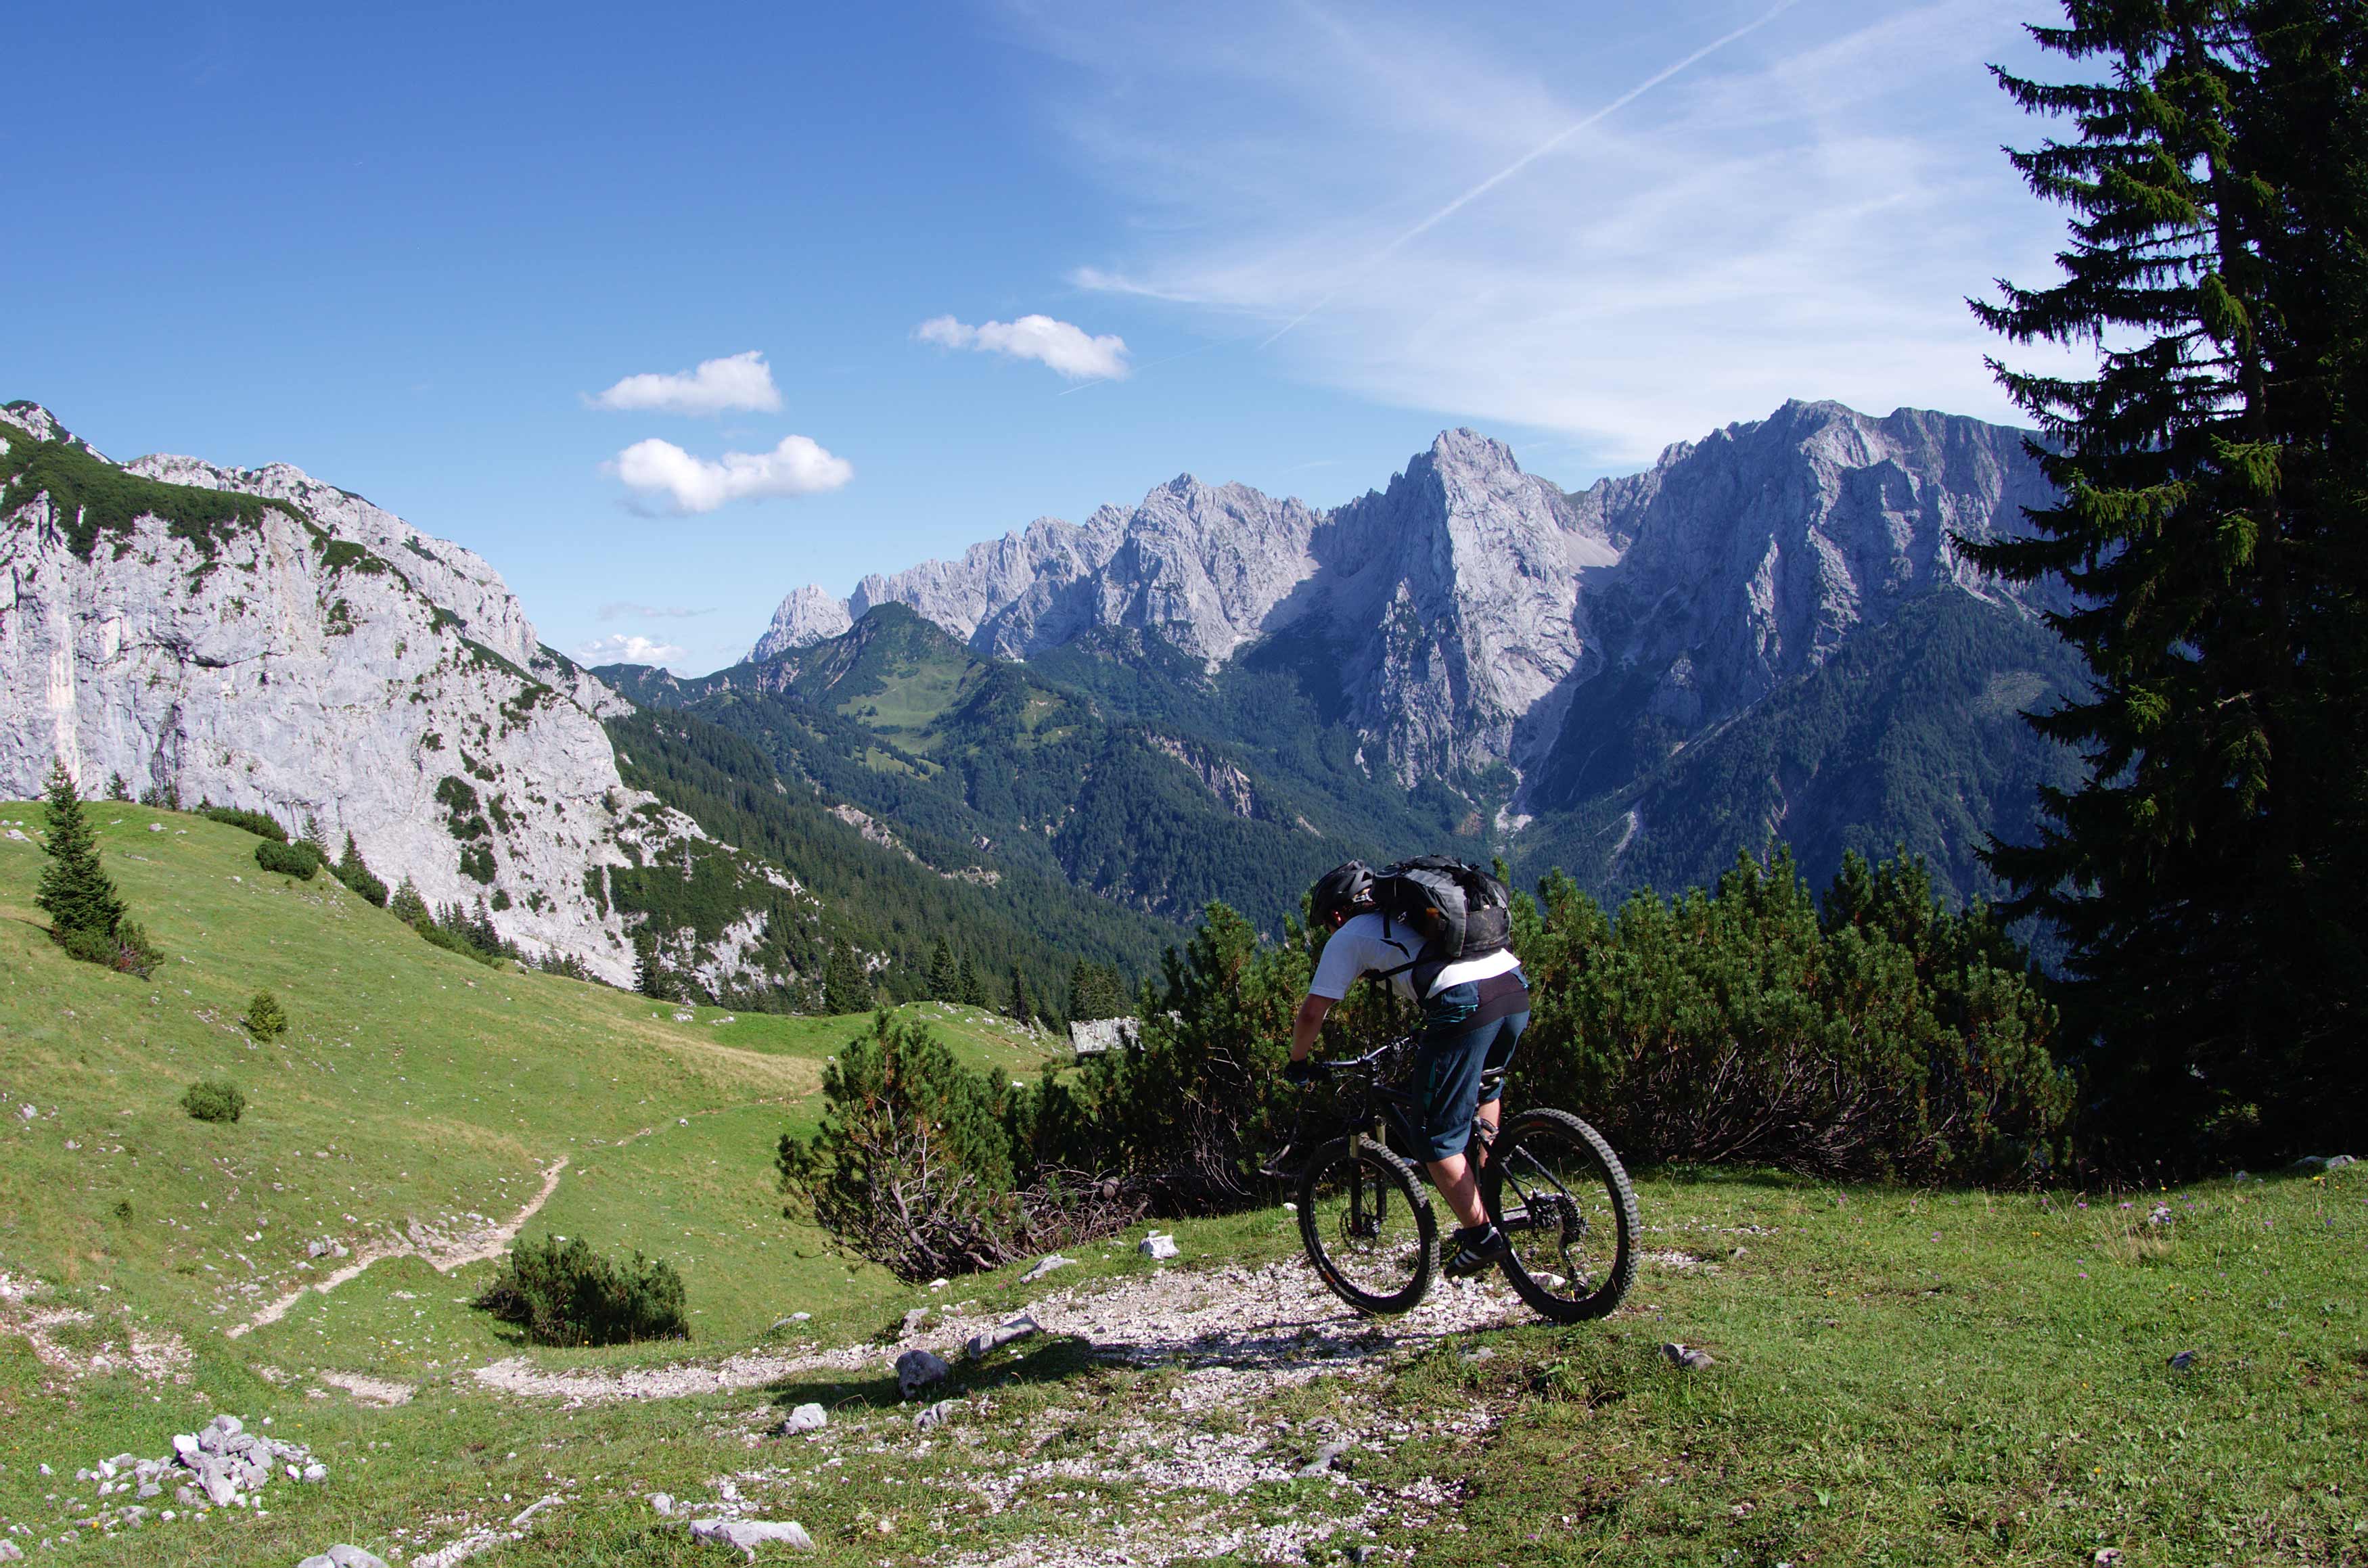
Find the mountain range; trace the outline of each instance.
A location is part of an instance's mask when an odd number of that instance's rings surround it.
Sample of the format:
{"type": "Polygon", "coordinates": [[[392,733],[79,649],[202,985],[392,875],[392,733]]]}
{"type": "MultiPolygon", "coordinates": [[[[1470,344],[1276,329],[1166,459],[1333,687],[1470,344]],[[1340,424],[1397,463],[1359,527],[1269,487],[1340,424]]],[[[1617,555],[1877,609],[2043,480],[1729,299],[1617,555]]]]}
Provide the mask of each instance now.
{"type": "Polygon", "coordinates": [[[93,788],[110,777],[352,835],[373,867],[438,902],[481,900],[506,937],[623,981],[640,934],[696,989],[715,997],[794,996],[842,941],[893,987],[909,986],[942,938],[997,974],[1017,965],[1042,993],[1078,957],[1139,972],[1205,901],[1224,898],[1273,930],[1314,872],[1340,859],[1440,848],[1506,859],[1523,880],[1561,865],[1601,895],[1700,881],[1781,836],[1820,878],[1849,850],[1923,852],[1953,894],[1984,892],[1983,835],[2027,831],[2034,786],[2068,778],[2073,760],[2036,742],[2017,715],[2078,679],[2035,594],[1983,577],[1954,541],[1994,537],[2050,495],[2020,432],[1944,415],[1798,403],[1668,449],[1649,471],[1567,493],[1523,470],[1501,441],[1448,430],[1381,488],[1330,510],[1184,476],[1077,525],[1046,518],[947,561],[867,578],[844,600],[810,585],[789,594],[744,663],[700,678],[627,665],[586,672],[544,645],[491,565],[296,469],[227,470],[184,457],[111,463],[28,403],[0,415],[0,791],[32,794],[54,756],[93,788]]]}
{"type": "Polygon", "coordinates": [[[1668,448],[1651,470],[1569,493],[1521,470],[1508,447],[1468,429],[1445,432],[1384,487],[1328,511],[1183,475],[1129,510],[1104,506],[1080,526],[1046,518],[947,561],[865,578],[845,601],[810,585],[787,595],[744,669],[814,658],[887,607],[905,607],[981,659],[1018,660],[1049,681],[1097,694],[1110,717],[1168,722],[1204,773],[1212,757],[1242,776],[1235,793],[1280,804],[1312,787],[1366,824],[1337,837],[1401,846],[1410,802],[1422,832],[1470,840],[1531,871],[1563,863],[1600,892],[1712,877],[1739,848],[1797,838],[1813,875],[1827,872],[1848,847],[1884,853],[1896,842],[1928,855],[1960,896],[1987,889],[1975,854],[1987,832],[2026,829],[2034,785],[2064,778],[2071,761],[2029,737],[2017,714],[2078,678],[2078,667],[2044,624],[2044,595],[1985,576],[1964,558],[1956,540],[1996,538],[2053,495],[2018,430],[1911,409],[1876,419],[1833,403],[1790,403],[1768,418],[1668,448]],[[1310,767],[1327,745],[1349,767],[1310,767]]]}

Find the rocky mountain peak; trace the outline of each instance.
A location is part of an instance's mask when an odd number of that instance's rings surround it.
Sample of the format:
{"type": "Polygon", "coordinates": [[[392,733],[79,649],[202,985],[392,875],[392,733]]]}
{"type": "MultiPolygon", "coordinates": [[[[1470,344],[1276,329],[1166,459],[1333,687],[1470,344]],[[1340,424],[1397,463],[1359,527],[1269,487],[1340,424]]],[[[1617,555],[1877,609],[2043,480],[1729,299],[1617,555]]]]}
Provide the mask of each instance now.
{"type": "Polygon", "coordinates": [[[37,440],[62,440],[85,450],[92,450],[85,442],[64,428],[49,410],[36,403],[21,400],[0,405],[0,420],[30,435],[37,440]]]}

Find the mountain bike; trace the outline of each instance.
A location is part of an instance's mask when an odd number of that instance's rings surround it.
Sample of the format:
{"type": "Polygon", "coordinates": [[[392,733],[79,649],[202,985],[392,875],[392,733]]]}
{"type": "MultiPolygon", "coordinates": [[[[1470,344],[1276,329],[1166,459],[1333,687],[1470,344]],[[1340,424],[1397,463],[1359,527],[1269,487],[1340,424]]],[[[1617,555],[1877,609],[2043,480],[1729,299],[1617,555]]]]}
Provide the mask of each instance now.
{"type": "MultiPolygon", "coordinates": [[[[1329,1290],[1360,1312],[1382,1314],[1407,1312],[1425,1298],[1439,1267],[1438,1224],[1425,1181],[1391,1143],[1410,1151],[1421,1147],[1419,1105],[1411,1083],[1417,1040],[1407,1035],[1358,1058],[1316,1063],[1336,1090],[1328,1113],[1303,1108],[1292,1138],[1261,1169],[1281,1182],[1296,1181],[1298,1222],[1304,1251],[1329,1290]]],[[[1492,1140],[1476,1129],[1466,1155],[1474,1162],[1485,1210],[1511,1244],[1501,1271],[1522,1300],[1548,1320],[1570,1324],[1610,1314],[1631,1289],[1636,1267],[1637,1202],[1622,1164],[1600,1133],[1580,1119],[1558,1108],[1536,1108],[1506,1117],[1492,1140]]],[[[1504,1072],[1484,1074],[1479,1101],[1484,1104],[1501,1096],[1504,1072]]]]}

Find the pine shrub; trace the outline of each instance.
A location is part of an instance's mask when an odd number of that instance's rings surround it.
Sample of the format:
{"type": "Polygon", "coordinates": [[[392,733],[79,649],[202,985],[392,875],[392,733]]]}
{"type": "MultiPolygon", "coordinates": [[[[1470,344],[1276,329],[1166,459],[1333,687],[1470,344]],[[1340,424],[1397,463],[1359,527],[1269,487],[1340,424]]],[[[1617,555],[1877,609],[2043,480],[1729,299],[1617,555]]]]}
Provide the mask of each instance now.
{"type": "Polygon", "coordinates": [[[552,1237],[517,1244],[506,1258],[501,1275],[473,1302],[477,1307],[522,1328],[531,1343],[570,1346],[608,1345],[643,1340],[689,1338],[684,1286],[678,1272],[669,1263],[636,1253],[623,1264],[595,1251],[584,1239],[552,1237]]]}
{"type": "Polygon", "coordinates": [[[192,1119],[214,1123],[234,1123],[241,1119],[246,1101],[242,1092],[232,1084],[216,1080],[201,1080],[188,1086],[181,1101],[184,1109],[192,1119]]]}
{"type": "Polygon", "coordinates": [[[301,881],[310,881],[323,864],[313,845],[302,841],[292,844],[284,844],[267,839],[256,846],[255,858],[259,868],[268,872],[287,875],[301,881]]]}
{"type": "Polygon", "coordinates": [[[244,1021],[250,1033],[259,1040],[268,1041],[285,1033],[289,1026],[288,1015],[271,992],[260,989],[253,994],[244,1021]]]}

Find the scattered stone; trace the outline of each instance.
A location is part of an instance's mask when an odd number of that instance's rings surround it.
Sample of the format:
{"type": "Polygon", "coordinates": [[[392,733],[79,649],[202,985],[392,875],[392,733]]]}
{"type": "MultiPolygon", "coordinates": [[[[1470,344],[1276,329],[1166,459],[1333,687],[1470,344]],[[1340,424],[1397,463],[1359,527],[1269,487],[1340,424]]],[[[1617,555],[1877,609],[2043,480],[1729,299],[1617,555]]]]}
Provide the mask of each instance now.
{"type": "Polygon", "coordinates": [[[1706,1352],[1697,1347],[1690,1347],[1679,1343],[1668,1343],[1661,1346],[1661,1352],[1672,1364],[1681,1369],[1695,1370],[1705,1369],[1713,1365],[1713,1358],[1706,1352]]]}
{"type": "Polygon", "coordinates": [[[298,1568],[390,1568],[383,1559],[363,1549],[346,1543],[339,1543],[330,1547],[325,1552],[305,1558],[298,1564],[298,1568]]]}
{"type": "Polygon", "coordinates": [[[671,1516],[674,1512],[674,1501],[668,1493],[659,1492],[649,1494],[649,1500],[655,1511],[663,1516],[671,1516]]]}
{"type": "Polygon", "coordinates": [[[20,1548],[12,1541],[0,1540],[0,1562],[13,1562],[21,1561],[24,1555],[20,1548]]]}
{"type": "Polygon", "coordinates": [[[1349,1562],[1355,1564],[1361,1564],[1367,1562],[1374,1556],[1377,1550],[1372,1543],[1360,1542],[1349,1545],[1346,1550],[1346,1555],[1349,1562]]]}
{"type": "Polygon", "coordinates": [[[926,1324],[929,1314],[929,1309],[924,1307],[912,1309],[904,1315],[900,1330],[900,1337],[908,1337],[919,1332],[926,1324]]]}
{"type": "Polygon", "coordinates": [[[916,1431],[926,1431],[942,1424],[967,1402],[961,1400],[951,1399],[940,1401],[917,1413],[914,1424],[916,1431]]]}
{"type": "Polygon", "coordinates": [[[2357,1163],[2354,1157],[2347,1154],[2339,1154],[2330,1156],[2311,1155],[2299,1158],[2288,1168],[2298,1171],[2311,1170],[2321,1171],[2333,1171],[2342,1169],[2357,1163]]]}
{"type": "Polygon", "coordinates": [[[1170,1259],[1179,1256],[1179,1249],[1172,1235],[1160,1233],[1152,1233],[1137,1246],[1140,1256],[1156,1260],[1170,1259]]]}
{"type": "Polygon", "coordinates": [[[2171,1369],[2183,1371],[2192,1368],[2198,1358],[2197,1352],[2192,1349],[2185,1349],[2169,1358],[2168,1364],[2171,1369]]]}
{"type": "Polygon", "coordinates": [[[980,1360],[1004,1346],[1032,1336],[1042,1332],[1041,1326],[1032,1315],[1022,1312],[1006,1320],[995,1328],[973,1336],[966,1343],[965,1353],[968,1359],[980,1360]]]}
{"type": "Polygon", "coordinates": [[[1058,1268],[1070,1266],[1076,1261],[1054,1253],[1042,1258],[1029,1270],[1021,1276],[1021,1282],[1031,1283],[1043,1278],[1058,1268]]]}
{"type": "Polygon", "coordinates": [[[1495,1358],[1496,1352],[1492,1347],[1482,1346],[1467,1351],[1462,1358],[1468,1362],[1482,1362],[1495,1358]]]}
{"type": "Polygon", "coordinates": [[[791,1436],[822,1428],[827,1425],[827,1413],[822,1405],[816,1403],[808,1403],[796,1407],[780,1424],[779,1431],[781,1436],[791,1436]]]}
{"type": "Polygon", "coordinates": [[[2115,1568],[2123,1562],[2123,1554],[2120,1548],[2104,1547],[2097,1550],[2092,1558],[2092,1562],[2098,1568],[2115,1568]]]}
{"type": "Polygon", "coordinates": [[[934,1291],[945,1289],[950,1283],[950,1278],[940,1277],[928,1282],[927,1288],[934,1291]]]}
{"type": "Polygon", "coordinates": [[[793,1322],[803,1322],[810,1321],[812,1314],[804,1311],[800,1311],[790,1314],[789,1321],[793,1322]]]}
{"type": "Polygon", "coordinates": [[[717,1540],[740,1549],[750,1562],[755,1560],[757,1546],[768,1542],[778,1542],[795,1551],[811,1551],[817,1548],[803,1526],[794,1521],[731,1520],[713,1518],[695,1521],[689,1527],[692,1538],[717,1540]]]}
{"type": "Polygon", "coordinates": [[[905,1352],[894,1363],[901,1397],[908,1400],[923,1390],[942,1381],[950,1375],[951,1368],[946,1361],[930,1351],[917,1348],[905,1352]]]}
{"type": "Polygon", "coordinates": [[[1347,1442],[1335,1440],[1320,1446],[1313,1460],[1297,1471],[1299,1478],[1313,1478],[1327,1474],[1332,1471],[1337,1460],[1349,1452],[1351,1445],[1347,1442]]]}

